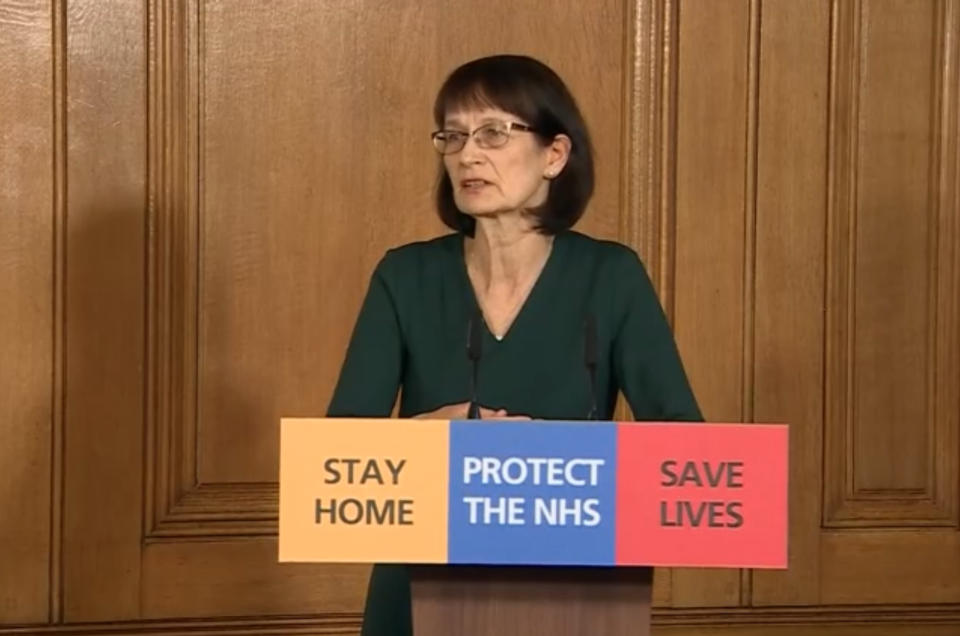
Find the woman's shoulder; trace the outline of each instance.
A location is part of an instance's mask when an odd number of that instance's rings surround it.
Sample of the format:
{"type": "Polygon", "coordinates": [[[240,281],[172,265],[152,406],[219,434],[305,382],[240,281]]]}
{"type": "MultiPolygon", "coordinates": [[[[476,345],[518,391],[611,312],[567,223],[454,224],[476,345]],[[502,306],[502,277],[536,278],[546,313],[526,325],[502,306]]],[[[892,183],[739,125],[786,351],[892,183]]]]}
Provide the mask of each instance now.
{"type": "Polygon", "coordinates": [[[640,254],[633,247],[615,240],[597,238],[578,232],[568,232],[564,239],[568,256],[566,267],[571,277],[579,277],[589,285],[592,294],[597,297],[611,299],[614,304],[620,305],[640,299],[645,302],[655,298],[653,283],[640,254]]]}
{"type": "Polygon", "coordinates": [[[435,255],[439,252],[451,252],[457,249],[462,239],[462,235],[456,232],[452,232],[427,239],[418,240],[396,245],[387,249],[386,254],[395,258],[413,258],[425,256],[435,255]]]}
{"type": "Polygon", "coordinates": [[[462,237],[457,232],[431,238],[396,245],[387,249],[377,265],[377,272],[382,275],[407,277],[417,272],[429,272],[450,259],[455,258],[461,246],[462,237]]]}
{"type": "Polygon", "coordinates": [[[620,271],[633,271],[644,270],[644,265],[640,256],[635,249],[617,240],[597,238],[578,231],[569,230],[563,234],[564,241],[570,246],[569,252],[575,260],[592,260],[602,269],[612,269],[620,271]]]}

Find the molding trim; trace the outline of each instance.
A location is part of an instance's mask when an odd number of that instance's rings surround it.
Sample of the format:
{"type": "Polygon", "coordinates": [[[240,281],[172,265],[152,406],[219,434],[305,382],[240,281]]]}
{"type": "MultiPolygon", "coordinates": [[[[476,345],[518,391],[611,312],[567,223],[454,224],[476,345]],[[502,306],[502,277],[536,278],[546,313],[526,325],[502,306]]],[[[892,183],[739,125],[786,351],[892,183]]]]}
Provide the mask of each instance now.
{"type": "MultiPolygon", "coordinates": [[[[743,309],[742,336],[741,419],[745,422],[754,422],[756,359],[755,347],[756,331],[757,214],[758,192],[757,187],[759,159],[759,132],[762,0],[749,0],[749,29],[747,70],[748,82],[745,152],[746,161],[744,194],[743,309]]],[[[751,605],[753,593],[753,578],[751,569],[740,569],[740,605],[751,605]]]]}
{"type": "MultiPolygon", "coordinates": [[[[653,627],[673,628],[713,626],[727,628],[767,626],[780,628],[846,626],[854,625],[917,628],[924,626],[960,626],[960,605],[937,605],[921,607],[898,606],[884,607],[862,606],[838,607],[764,608],[685,610],[653,610],[653,627]]],[[[29,625],[0,627],[0,636],[56,634],[67,636],[162,634],[170,636],[258,636],[355,635],[359,633],[361,617],[355,614],[335,618],[318,616],[262,618],[137,621],[64,625],[29,625]]]]}
{"type": "Polygon", "coordinates": [[[676,106],[679,3],[675,0],[626,0],[627,26],[624,33],[623,128],[625,141],[622,147],[620,239],[638,251],[660,296],[669,319],[673,319],[674,273],[674,242],[676,219],[675,197],[676,147],[676,106]]]}
{"type": "MultiPolygon", "coordinates": [[[[626,25],[623,34],[622,128],[624,132],[621,153],[619,239],[637,251],[657,291],[669,322],[673,324],[674,315],[676,198],[675,194],[676,152],[676,107],[679,4],[677,0],[625,0],[624,12],[626,25]]],[[[625,400],[620,399],[614,416],[623,420],[633,419],[625,400]]]]}
{"type": "Polygon", "coordinates": [[[960,606],[952,605],[933,606],[869,606],[773,608],[756,607],[732,609],[675,610],[653,609],[653,625],[658,626],[712,626],[729,627],[806,625],[835,626],[854,624],[885,625],[919,625],[923,624],[940,625],[960,625],[960,606]]]}
{"type": "Polygon", "coordinates": [[[63,625],[0,627],[0,636],[55,634],[65,636],[102,636],[150,634],[162,634],[168,636],[330,636],[354,636],[360,633],[361,616],[348,616],[342,618],[308,617],[254,618],[246,619],[213,619],[136,621],[63,625]]]}
{"type": "Polygon", "coordinates": [[[54,238],[53,289],[53,355],[51,444],[50,507],[49,618],[58,622],[63,616],[63,535],[65,476],[64,462],[65,442],[66,295],[67,175],[67,13],[66,0],[52,0],[51,7],[53,96],[52,113],[53,139],[53,216],[54,238]]]}
{"type": "Polygon", "coordinates": [[[152,0],[148,1],[148,197],[147,342],[147,400],[145,413],[144,540],[214,536],[269,536],[277,533],[278,484],[200,484],[197,469],[198,400],[198,350],[202,198],[202,114],[203,3],[194,1],[152,0]]]}

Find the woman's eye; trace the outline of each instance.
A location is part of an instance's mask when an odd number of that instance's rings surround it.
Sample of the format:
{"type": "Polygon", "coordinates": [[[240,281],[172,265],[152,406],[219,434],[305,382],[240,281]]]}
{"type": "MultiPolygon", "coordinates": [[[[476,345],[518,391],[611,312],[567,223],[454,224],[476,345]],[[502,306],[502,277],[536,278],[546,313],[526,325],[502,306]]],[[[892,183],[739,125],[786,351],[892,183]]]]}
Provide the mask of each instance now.
{"type": "Polygon", "coordinates": [[[481,130],[481,135],[484,140],[488,142],[496,142],[500,140],[504,137],[505,133],[497,128],[486,128],[481,130]]]}

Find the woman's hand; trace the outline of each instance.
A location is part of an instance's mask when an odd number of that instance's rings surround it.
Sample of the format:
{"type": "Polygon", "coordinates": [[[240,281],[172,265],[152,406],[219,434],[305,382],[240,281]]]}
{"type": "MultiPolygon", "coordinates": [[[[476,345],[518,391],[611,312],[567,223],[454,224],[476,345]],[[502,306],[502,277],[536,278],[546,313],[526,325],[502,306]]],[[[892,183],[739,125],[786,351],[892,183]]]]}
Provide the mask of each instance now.
{"type": "Polygon", "coordinates": [[[511,415],[504,409],[493,410],[480,407],[481,419],[510,420],[531,420],[530,416],[518,415],[511,415]]]}
{"type": "MultiPolygon", "coordinates": [[[[458,420],[463,420],[467,418],[470,402],[457,403],[444,406],[432,411],[423,413],[413,416],[414,419],[458,420]]],[[[482,419],[513,420],[530,420],[531,418],[527,416],[517,415],[509,415],[505,409],[491,409],[480,406],[480,414],[482,419]]]]}

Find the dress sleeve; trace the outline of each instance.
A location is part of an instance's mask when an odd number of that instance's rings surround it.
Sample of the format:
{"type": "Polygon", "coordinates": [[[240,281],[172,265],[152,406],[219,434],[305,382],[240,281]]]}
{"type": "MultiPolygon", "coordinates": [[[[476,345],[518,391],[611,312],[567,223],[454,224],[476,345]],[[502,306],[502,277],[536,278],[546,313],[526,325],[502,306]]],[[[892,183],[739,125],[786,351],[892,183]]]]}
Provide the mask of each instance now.
{"type": "Polygon", "coordinates": [[[387,283],[385,262],[381,260],[372,276],[351,336],[335,390],[327,411],[327,417],[388,417],[394,405],[399,388],[403,361],[403,344],[395,300],[387,283]]]}
{"type": "Polygon", "coordinates": [[[645,268],[635,253],[629,251],[618,276],[618,287],[621,291],[622,318],[613,342],[613,372],[637,420],[658,421],[704,421],[690,385],[664,312],[645,268]]]}

